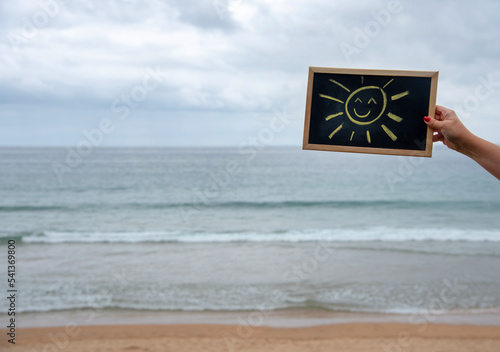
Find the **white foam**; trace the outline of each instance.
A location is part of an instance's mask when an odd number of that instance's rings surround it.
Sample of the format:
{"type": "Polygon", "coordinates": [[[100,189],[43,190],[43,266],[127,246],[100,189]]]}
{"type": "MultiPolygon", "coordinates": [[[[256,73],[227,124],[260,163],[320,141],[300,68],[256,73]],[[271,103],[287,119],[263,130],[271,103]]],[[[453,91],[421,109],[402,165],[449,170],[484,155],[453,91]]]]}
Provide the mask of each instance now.
{"type": "Polygon", "coordinates": [[[315,229],[274,233],[241,232],[229,233],[184,233],[164,231],[128,232],[68,232],[46,231],[37,234],[25,235],[22,240],[26,243],[95,243],[104,242],[119,243],[164,242],[197,243],[261,242],[363,242],[367,241],[390,242],[421,241],[435,241],[500,242],[500,230],[481,230],[432,228],[420,229],[376,227],[361,229],[315,229]]]}

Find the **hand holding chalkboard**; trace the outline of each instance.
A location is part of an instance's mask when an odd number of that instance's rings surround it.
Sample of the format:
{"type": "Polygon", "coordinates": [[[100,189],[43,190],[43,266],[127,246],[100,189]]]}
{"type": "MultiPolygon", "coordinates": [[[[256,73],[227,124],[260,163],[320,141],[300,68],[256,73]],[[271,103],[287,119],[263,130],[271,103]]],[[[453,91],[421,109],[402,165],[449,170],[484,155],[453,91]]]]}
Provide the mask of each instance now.
{"type": "Polygon", "coordinates": [[[462,123],[454,111],[437,105],[435,112],[435,120],[427,116],[424,117],[424,121],[437,133],[433,135],[433,142],[441,141],[449,148],[460,152],[469,137],[470,138],[470,132],[462,123]]]}
{"type": "Polygon", "coordinates": [[[371,70],[322,68],[310,67],[303,148],[306,149],[399,155],[432,156],[432,131],[422,120],[422,116],[434,114],[437,89],[437,72],[371,70]]]}
{"type": "Polygon", "coordinates": [[[441,106],[436,106],[435,115],[435,119],[428,116],[424,117],[424,122],[436,132],[433,137],[434,142],[440,141],[450,148],[470,157],[478,163],[495,177],[500,180],[500,146],[494,144],[478,137],[471,133],[462,123],[454,111],[441,106]]]}

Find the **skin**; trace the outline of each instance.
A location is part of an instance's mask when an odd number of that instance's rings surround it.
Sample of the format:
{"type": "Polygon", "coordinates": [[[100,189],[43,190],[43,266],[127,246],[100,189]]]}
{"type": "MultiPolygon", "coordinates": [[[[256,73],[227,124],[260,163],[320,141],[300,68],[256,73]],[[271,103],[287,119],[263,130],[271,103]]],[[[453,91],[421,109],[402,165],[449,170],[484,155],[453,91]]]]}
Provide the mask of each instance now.
{"type": "Polygon", "coordinates": [[[462,123],[454,111],[438,105],[435,111],[435,118],[424,117],[425,123],[431,127],[436,132],[433,137],[434,142],[440,141],[449,148],[459,152],[471,158],[498,179],[500,180],[500,146],[496,145],[477,136],[470,132],[462,123]]]}

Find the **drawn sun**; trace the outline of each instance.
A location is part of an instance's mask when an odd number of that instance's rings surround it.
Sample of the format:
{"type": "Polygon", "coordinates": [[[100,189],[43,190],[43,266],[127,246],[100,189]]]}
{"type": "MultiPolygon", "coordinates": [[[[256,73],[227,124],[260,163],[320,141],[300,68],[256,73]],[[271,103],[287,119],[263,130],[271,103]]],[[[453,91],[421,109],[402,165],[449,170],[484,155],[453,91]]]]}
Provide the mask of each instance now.
{"type": "MultiPolygon", "coordinates": [[[[366,126],[366,139],[371,145],[370,127],[381,128],[388,136],[392,141],[396,141],[397,137],[383,122],[384,118],[387,117],[398,123],[402,122],[402,117],[396,115],[391,112],[386,112],[388,107],[388,103],[402,98],[410,94],[408,90],[400,93],[388,96],[385,90],[387,86],[395,80],[390,80],[382,87],[372,85],[368,86],[363,85],[364,78],[362,75],[361,80],[361,87],[353,91],[342,84],[332,79],[328,81],[339,86],[349,94],[345,101],[335,97],[329,96],[324,94],[320,94],[320,98],[328,99],[340,103],[344,105],[343,111],[325,117],[326,122],[332,120],[336,121],[338,116],[346,115],[350,121],[358,125],[366,126]]],[[[345,126],[345,121],[336,126],[329,136],[330,139],[345,126]]],[[[355,131],[351,131],[350,142],[354,138],[355,131]]]]}

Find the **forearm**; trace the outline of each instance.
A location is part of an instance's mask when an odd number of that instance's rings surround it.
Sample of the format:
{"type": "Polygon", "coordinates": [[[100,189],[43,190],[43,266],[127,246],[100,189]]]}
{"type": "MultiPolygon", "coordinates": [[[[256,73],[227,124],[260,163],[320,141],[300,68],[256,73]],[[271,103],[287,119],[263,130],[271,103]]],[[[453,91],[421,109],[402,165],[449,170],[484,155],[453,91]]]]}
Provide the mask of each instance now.
{"type": "Polygon", "coordinates": [[[472,134],[463,145],[460,151],[474,160],[486,170],[498,179],[500,180],[500,146],[494,144],[472,134]]]}

